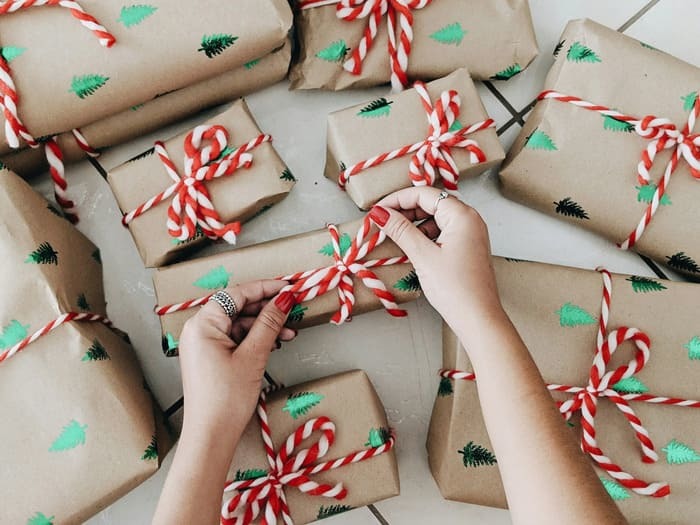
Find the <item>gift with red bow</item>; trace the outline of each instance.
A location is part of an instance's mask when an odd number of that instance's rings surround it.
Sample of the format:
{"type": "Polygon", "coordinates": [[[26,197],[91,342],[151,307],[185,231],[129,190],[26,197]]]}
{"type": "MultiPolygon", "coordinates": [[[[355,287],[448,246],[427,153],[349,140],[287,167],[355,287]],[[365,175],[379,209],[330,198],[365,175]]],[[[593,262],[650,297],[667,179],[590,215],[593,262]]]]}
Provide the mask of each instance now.
{"type": "Polygon", "coordinates": [[[460,176],[475,176],[493,167],[502,161],[505,155],[496,133],[494,121],[488,116],[472,80],[465,69],[460,69],[446,77],[427,84],[416,82],[414,88],[395,95],[384,97],[330,114],[328,118],[328,142],[325,175],[338,183],[361,209],[368,209],[382,197],[394,191],[411,186],[443,186],[448,192],[456,192],[460,176]]]}
{"type": "MultiPolygon", "coordinates": [[[[641,276],[614,275],[603,269],[594,271],[494,258],[497,283],[503,305],[536,363],[571,434],[590,459],[602,483],[631,524],[644,523],[690,525],[697,522],[698,480],[700,473],[700,387],[697,380],[697,366],[700,361],[700,322],[696,313],[700,285],[659,280],[641,276]]],[[[443,365],[428,438],[429,464],[442,494],[447,499],[506,508],[506,500],[498,468],[498,452],[492,448],[479,405],[477,386],[479,379],[454,333],[446,325],[443,334],[443,365]]]]}
{"type": "Polygon", "coordinates": [[[414,80],[431,80],[444,76],[461,67],[467,67],[477,79],[507,80],[524,70],[538,53],[528,0],[295,0],[295,22],[299,37],[299,58],[290,73],[293,88],[321,88],[335,90],[384,84],[390,81],[395,91],[405,88],[414,80]]]}
{"type": "Polygon", "coordinates": [[[185,323],[217,290],[258,279],[281,279],[289,284],[283,289],[292,293],[296,303],[288,316],[288,326],[302,328],[330,322],[337,325],[350,321],[353,315],[383,308],[391,317],[404,318],[408,313],[398,305],[416,298],[420,295],[420,283],[407,256],[366,217],[362,220],[338,226],[330,225],[323,229],[187,261],[158,269],[153,277],[158,304],[154,310],[160,318],[163,332],[163,349],[166,355],[176,355],[179,336],[185,323]]]}
{"type": "Polygon", "coordinates": [[[386,499],[399,494],[399,478],[394,448],[396,437],[388,425],[384,409],[365,371],[355,370],[320,379],[269,393],[263,392],[258,403],[257,414],[248,425],[236,450],[224,490],[221,518],[222,525],[247,525],[253,523],[280,523],[301,525],[386,499]]]}
{"type": "Polygon", "coordinates": [[[163,142],[156,142],[153,147],[108,173],[108,181],[124,214],[122,223],[130,229],[146,267],[165,265],[209,239],[235,244],[243,222],[266,210],[287,196],[296,180],[274,149],[271,136],[261,132],[243,100],[238,100],[230,109],[187,132],[163,142]]]}
{"type": "Polygon", "coordinates": [[[700,69],[611,29],[588,20],[569,22],[557,47],[557,59],[548,76],[537,103],[509,154],[500,175],[505,195],[549,214],[602,234],[622,248],[636,250],[693,279],[700,279],[700,224],[697,220],[697,202],[700,195],[700,129],[697,121],[700,114],[700,69]]]}

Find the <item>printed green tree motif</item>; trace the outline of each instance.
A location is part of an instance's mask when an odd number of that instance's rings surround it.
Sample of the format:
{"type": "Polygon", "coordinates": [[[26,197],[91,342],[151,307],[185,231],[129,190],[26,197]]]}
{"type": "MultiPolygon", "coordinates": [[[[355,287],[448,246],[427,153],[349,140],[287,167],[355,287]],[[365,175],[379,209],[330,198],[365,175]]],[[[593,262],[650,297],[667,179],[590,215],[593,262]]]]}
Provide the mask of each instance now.
{"type": "Polygon", "coordinates": [[[700,273],[700,266],[690,257],[683,252],[679,252],[667,258],[667,264],[671,267],[678,270],[685,271],[691,273],[700,273]]]}
{"type": "Polygon", "coordinates": [[[468,32],[463,28],[459,22],[455,22],[445,26],[431,34],[430,38],[440,43],[450,45],[460,45],[464,37],[468,32]]]}
{"type": "Polygon", "coordinates": [[[201,46],[198,50],[199,52],[203,52],[207,57],[211,59],[223,53],[228,48],[232,46],[238,38],[229,34],[216,33],[218,34],[206,35],[203,36],[201,42],[201,46]]]}
{"type": "Polygon", "coordinates": [[[553,51],[553,55],[555,58],[558,57],[565,44],[566,40],[564,39],[559,42],[555,47],[553,51]]]}
{"type": "Polygon", "coordinates": [[[298,392],[300,393],[291,394],[288,398],[286,403],[282,410],[289,413],[294,420],[305,414],[314,407],[320,403],[324,396],[313,392],[298,392]]]}
{"type": "Polygon", "coordinates": [[[446,397],[454,393],[452,382],[449,378],[443,377],[440,380],[438,391],[438,397],[446,397]]]}
{"type": "Polygon", "coordinates": [[[95,249],[91,254],[91,256],[97,263],[101,265],[102,264],[101,253],[99,249],[95,249]]]}
{"type": "Polygon", "coordinates": [[[280,179],[285,181],[292,182],[297,182],[297,180],[289,168],[285,168],[282,173],[280,177],[280,179]]]}
{"type": "Polygon", "coordinates": [[[293,324],[300,323],[303,319],[308,308],[304,307],[300,304],[295,304],[288,316],[287,321],[288,323],[293,324]]]}
{"type": "Polygon", "coordinates": [[[57,452],[70,450],[75,448],[80,445],[84,445],[86,440],[86,433],[87,425],[82,425],[75,420],[71,420],[63,429],[59,436],[58,436],[49,449],[49,452],[57,452]]]}
{"type": "Polygon", "coordinates": [[[508,80],[513,77],[522,72],[522,67],[517,63],[516,63],[490,77],[491,80],[508,80]]]}
{"type": "Polygon", "coordinates": [[[228,286],[230,278],[232,274],[226,270],[223,266],[218,266],[213,269],[195,281],[194,281],[193,285],[200,288],[211,290],[225,288],[228,286]]]}
{"type": "Polygon", "coordinates": [[[659,50],[655,47],[645,42],[641,41],[639,42],[641,46],[647,49],[657,51],[659,50]]]}
{"type": "Polygon", "coordinates": [[[323,519],[346,512],[355,508],[349,505],[333,504],[335,505],[324,506],[322,505],[319,509],[316,520],[320,520],[323,519]]]}
{"type": "Polygon", "coordinates": [[[390,439],[391,435],[389,430],[383,427],[377,428],[379,429],[372,428],[369,433],[367,442],[363,446],[375,448],[382,446],[390,439]]]}
{"type": "Polygon", "coordinates": [[[391,105],[394,101],[389,101],[384,97],[375,100],[362,108],[356,115],[366,118],[376,118],[390,115],[391,105]]]}
{"type": "Polygon", "coordinates": [[[317,53],[315,57],[330,62],[341,62],[350,50],[347,46],[345,40],[337,40],[317,53]]]}
{"type": "Polygon", "coordinates": [[[420,282],[415,270],[413,270],[408,274],[400,279],[395,283],[394,288],[401,291],[410,292],[419,292],[422,290],[420,282]]]}
{"type": "Polygon", "coordinates": [[[82,358],[81,361],[85,362],[110,360],[111,359],[108,353],[102,344],[96,339],[95,339],[92,344],[89,348],[86,353],[82,358]]]}
{"type": "Polygon", "coordinates": [[[586,220],[590,219],[587,212],[577,203],[568,197],[559,201],[554,201],[555,209],[555,213],[570,217],[586,220]]]}
{"type": "Polygon", "coordinates": [[[14,60],[23,54],[26,50],[26,48],[17,47],[11,46],[7,46],[3,47],[0,47],[0,54],[4,60],[8,63],[12,62],[14,60]]]}
{"type": "Polygon", "coordinates": [[[635,293],[646,293],[650,292],[666,290],[668,288],[661,283],[653,279],[645,277],[639,276],[631,276],[625,280],[631,282],[632,288],[635,293]]]}
{"type": "Polygon", "coordinates": [[[166,356],[172,356],[176,355],[179,345],[179,341],[176,340],[172,333],[168,332],[162,337],[162,349],[166,356]]]}
{"type": "Polygon", "coordinates": [[[343,161],[339,162],[339,169],[341,172],[346,170],[347,168],[347,167],[343,161]]]}
{"type": "Polygon", "coordinates": [[[690,112],[693,108],[698,97],[698,92],[696,91],[681,97],[681,99],[683,102],[683,107],[686,112],[690,112]]]}
{"type": "Polygon", "coordinates": [[[525,148],[537,150],[556,151],[557,147],[556,145],[549,135],[540,130],[535,130],[530,136],[526,138],[525,148]]]}
{"type": "Polygon", "coordinates": [[[4,350],[12,347],[27,337],[28,333],[29,325],[23,325],[16,320],[12,320],[9,324],[5,326],[0,334],[0,350],[4,350]]]}
{"type": "Polygon", "coordinates": [[[140,459],[146,461],[157,460],[159,456],[158,452],[157,437],[154,433],[148,446],[145,450],[143,454],[140,459]]]}
{"type": "Polygon", "coordinates": [[[630,133],[635,130],[635,126],[630,123],[607,115],[603,115],[603,125],[604,129],[616,132],[625,132],[630,133]]]}
{"type": "Polygon", "coordinates": [[[144,103],[140,103],[130,107],[131,110],[133,111],[137,111],[142,108],[145,104],[144,103]]]}
{"type": "Polygon", "coordinates": [[[449,132],[455,133],[462,129],[463,127],[462,123],[457,119],[455,119],[453,123],[448,129],[449,132]]]}
{"type": "Polygon", "coordinates": [[[592,315],[582,308],[567,301],[556,313],[559,317],[560,326],[565,327],[572,327],[596,324],[597,320],[592,315]]]}
{"type": "Polygon", "coordinates": [[[597,63],[602,61],[600,57],[591,49],[580,42],[576,41],[570,47],[567,54],[567,60],[575,62],[597,63]]]}
{"type": "Polygon", "coordinates": [[[34,516],[30,517],[27,521],[27,525],[53,525],[54,516],[48,517],[41,512],[37,512],[34,516]]]}
{"type": "Polygon", "coordinates": [[[647,386],[640,380],[633,376],[621,380],[614,385],[613,385],[612,389],[620,393],[627,394],[640,394],[647,393],[649,390],[647,386]]]}
{"type": "Polygon", "coordinates": [[[158,8],[152,5],[140,4],[128,6],[122,7],[120,16],[117,20],[127,28],[137,25],[144,21],[147,18],[151,16],[156,12],[158,8]]]}
{"type": "Polygon", "coordinates": [[[519,263],[520,262],[525,262],[523,259],[507,257],[504,258],[504,259],[509,262],[519,263]]]}
{"type": "Polygon", "coordinates": [[[109,79],[109,77],[97,74],[86,74],[88,75],[74,76],[71,83],[71,87],[69,91],[77,95],[80,99],[84,99],[93,94],[105,85],[109,79]]]}
{"type": "Polygon", "coordinates": [[[25,263],[58,265],[58,252],[55,251],[49,242],[44,242],[39,245],[39,247],[31,253],[25,261],[25,263]]]}
{"type": "Polygon", "coordinates": [[[476,444],[472,441],[471,441],[461,450],[457,452],[463,455],[462,462],[463,460],[464,467],[474,467],[494,465],[498,462],[494,454],[484,447],[480,445],[476,444]]]}
{"type": "Polygon", "coordinates": [[[86,297],[84,293],[79,293],[78,297],[76,302],[79,309],[83,311],[88,311],[91,309],[86,297]]]}
{"type": "Polygon", "coordinates": [[[246,470],[237,470],[236,475],[235,473],[234,481],[243,481],[255,479],[266,476],[268,474],[267,470],[261,469],[248,469],[246,470]]]}
{"type": "MultiPolygon", "coordinates": [[[[346,233],[342,233],[339,238],[339,245],[341,256],[344,256],[350,247],[352,243],[352,239],[350,235],[346,233]]],[[[320,249],[318,253],[328,256],[333,256],[334,252],[333,243],[329,242],[320,249]]]]}
{"type": "Polygon", "coordinates": [[[700,336],[695,336],[684,346],[688,351],[688,355],[689,359],[694,360],[700,360],[700,336]]]}
{"type": "Polygon", "coordinates": [[[672,465],[700,462],[700,455],[692,448],[686,444],[674,439],[673,439],[661,450],[666,453],[667,464],[668,463],[672,465]]]}
{"type": "Polygon", "coordinates": [[[258,58],[250,61],[244,64],[245,69],[250,70],[252,69],[259,64],[261,59],[258,58]]]}
{"type": "MultiPolygon", "coordinates": [[[[637,201],[645,203],[651,203],[654,195],[657,189],[657,186],[653,184],[648,184],[641,186],[635,186],[635,188],[638,192],[637,197],[637,201]]],[[[669,196],[665,193],[661,198],[659,202],[663,206],[671,205],[672,203],[669,196]]]]}
{"type": "Polygon", "coordinates": [[[617,482],[613,480],[601,477],[600,479],[605,489],[612,499],[616,501],[621,501],[627,499],[631,497],[629,493],[622,485],[617,482]]]}
{"type": "Polygon", "coordinates": [[[155,153],[155,149],[156,148],[152,147],[148,149],[137,155],[126,161],[128,163],[134,162],[153,155],[155,153]]]}

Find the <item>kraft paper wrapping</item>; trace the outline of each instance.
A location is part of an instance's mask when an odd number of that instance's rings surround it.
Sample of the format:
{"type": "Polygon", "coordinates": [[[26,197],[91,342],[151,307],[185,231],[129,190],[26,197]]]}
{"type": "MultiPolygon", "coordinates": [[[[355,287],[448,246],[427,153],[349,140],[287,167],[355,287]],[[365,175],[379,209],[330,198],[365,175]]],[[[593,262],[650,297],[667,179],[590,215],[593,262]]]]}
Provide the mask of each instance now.
{"type": "MultiPolygon", "coordinates": [[[[329,179],[337,181],[342,165],[348,167],[373,157],[426,139],[429,126],[426,112],[416,91],[412,89],[385,98],[389,106],[384,117],[361,112],[369,103],[362,104],[330,114],[328,118],[328,142],[325,174],[329,179]]],[[[346,185],[346,190],[354,202],[362,209],[368,209],[380,199],[392,192],[412,185],[408,172],[411,154],[368,169],[351,177],[346,185]]],[[[461,100],[461,109],[457,120],[465,127],[485,120],[489,118],[472,80],[465,69],[460,69],[445,77],[427,84],[427,89],[433,102],[439,100],[442,92],[448,90],[457,90],[461,100]]],[[[461,176],[475,176],[497,165],[504,159],[505,154],[493,127],[470,134],[468,138],[475,140],[486,156],[486,163],[471,164],[469,151],[453,147],[451,151],[461,176]]]]}
{"type": "MultiPolygon", "coordinates": [[[[526,68],[539,52],[527,0],[435,0],[425,8],[413,10],[413,39],[407,72],[410,79],[430,80],[444,76],[461,67],[467,67],[476,79],[507,79],[526,68]]],[[[299,37],[299,58],[290,73],[292,88],[303,89],[319,88],[335,90],[372,86],[387,83],[390,77],[386,15],[379,26],[376,38],[363,63],[362,74],[354,75],[342,69],[344,62],[358,45],[367,26],[368,17],[350,22],[337,18],[334,4],[302,10],[296,9],[295,22],[299,37]]]]}
{"type": "MultiPolygon", "coordinates": [[[[551,100],[538,103],[508,155],[500,175],[504,193],[507,197],[596,232],[615,242],[624,242],[643,216],[652,196],[644,197],[637,179],[637,166],[649,142],[635,133],[612,130],[602,115],[563,102],[551,100]],[[528,139],[536,130],[540,140],[528,145],[528,139]]],[[[544,88],[579,97],[640,118],[650,114],[669,119],[680,129],[688,122],[689,110],[685,104],[700,85],[700,70],[669,55],[643,45],[638,41],[589,20],[571,21],[563,33],[561,51],[545,82],[544,88]],[[568,58],[573,44],[580,51],[583,45],[595,54],[579,61],[568,58]]],[[[664,201],[634,249],[694,279],[700,279],[700,226],[695,216],[700,189],[685,160],[681,160],[668,188],[664,201]]],[[[654,184],[659,181],[671,155],[667,151],[659,154],[650,173],[654,184]]]]}
{"type": "MultiPolygon", "coordinates": [[[[494,258],[499,293],[504,307],[526,344],[546,382],[579,386],[587,385],[594,354],[602,294],[602,277],[598,272],[526,262],[513,262],[494,258]],[[562,326],[557,312],[567,303],[579,307],[590,315],[589,324],[562,326]]],[[[660,458],[654,465],[641,462],[639,446],[627,421],[611,401],[599,399],[596,423],[598,443],[607,456],[635,477],[649,481],[668,481],[671,487],[671,495],[665,498],[649,498],[626,491],[628,498],[616,501],[631,524],[697,524],[698,479],[700,463],[669,464],[663,448],[674,439],[700,452],[700,410],[635,402],[630,404],[649,432],[660,458]]],[[[628,276],[614,274],[609,331],[622,326],[637,327],[651,338],[651,357],[645,368],[635,376],[654,395],[695,399],[700,397],[697,375],[697,360],[700,356],[700,323],[697,314],[698,285],[670,281],[632,282],[628,276]]],[[[506,500],[497,466],[465,467],[459,452],[470,442],[494,452],[484,424],[474,381],[453,380],[453,394],[437,396],[427,444],[431,469],[444,498],[496,507],[506,507],[506,500]]],[[[443,344],[443,368],[473,371],[467,355],[452,332],[445,326],[443,344]]],[[[632,357],[633,344],[627,343],[617,350],[607,370],[626,364],[632,357]]],[[[578,414],[572,420],[572,438],[580,440],[581,426],[578,414]]],[[[597,470],[602,480],[613,480],[603,471],[597,470]]],[[[567,399],[565,394],[555,394],[557,400],[567,399]]]]}
{"type": "MultiPolygon", "coordinates": [[[[288,40],[283,47],[261,58],[217,76],[159,96],[147,102],[79,128],[82,134],[94,150],[101,151],[155,131],[196,114],[201,111],[225,103],[273,84],[283,79],[287,74],[291,52],[291,44],[288,40]]],[[[25,149],[5,155],[0,161],[24,178],[49,170],[45,153],[40,149],[25,149]]],[[[79,146],[71,131],[56,136],[64,158],[64,162],[73,163],[85,159],[88,155],[79,146]]]]}
{"type": "MultiPolygon", "coordinates": [[[[370,432],[388,428],[384,408],[365,372],[355,370],[297,385],[269,395],[267,399],[267,408],[274,447],[278,451],[288,436],[307,421],[315,417],[326,416],[336,424],[335,442],[326,455],[319,462],[338,458],[369,448],[370,432]],[[294,411],[284,410],[289,396],[305,392],[319,395],[312,397],[319,402],[310,407],[306,413],[297,415],[294,411]]],[[[399,494],[399,477],[394,449],[370,459],[311,476],[312,481],[334,485],[341,481],[348,491],[347,497],[341,501],[326,497],[305,495],[291,486],[284,489],[294,523],[302,525],[332,514],[327,508],[336,505],[342,506],[341,510],[364,506],[399,494]]],[[[236,472],[257,469],[268,470],[269,466],[263,446],[258,418],[254,417],[244,432],[233,459],[228,479],[234,479],[236,472]]],[[[313,434],[305,443],[311,443],[320,434],[313,434]]]]}
{"type": "MultiPolygon", "coordinates": [[[[151,2],[147,7],[151,14],[135,13],[118,0],[81,0],[80,5],[101,23],[117,40],[112,48],[102,47],[94,34],[73,17],[67,8],[52,6],[37,6],[0,16],[1,46],[21,50],[9,63],[19,96],[18,111],[29,131],[36,137],[61,133],[105,118],[152,99],[157,95],[176,90],[224,73],[264,56],[283,45],[292,23],[292,14],[286,0],[238,0],[234,8],[228,0],[203,0],[196,2],[177,0],[151,2]]],[[[5,153],[10,149],[2,137],[0,152],[5,153]]]]}
{"type": "MultiPolygon", "coordinates": [[[[153,277],[158,304],[162,306],[179,303],[205,296],[219,289],[254,280],[272,278],[334,265],[333,257],[320,252],[330,248],[331,237],[327,228],[180,263],[156,270],[153,277]]],[[[337,290],[331,290],[325,294],[296,306],[289,315],[288,324],[296,328],[303,328],[327,323],[339,307],[337,290]]],[[[417,298],[420,292],[410,263],[373,268],[377,276],[394,295],[399,304],[417,298]]],[[[176,345],[165,343],[177,341],[186,320],[196,313],[197,309],[190,309],[161,316],[161,323],[164,340],[164,349],[167,355],[176,355],[176,345]]],[[[374,294],[359,279],[353,278],[356,302],[352,314],[356,315],[382,308],[381,304],[374,294]]],[[[367,255],[365,261],[403,255],[397,246],[388,239],[367,255]]],[[[354,238],[361,225],[361,220],[338,226],[341,234],[354,238]]],[[[388,323],[401,321],[387,318],[388,323]]]]}
{"type": "MultiPolygon", "coordinates": [[[[51,523],[80,524],[155,473],[171,443],[161,421],[162,414],[149,393],[133,350],[121,335],[99,323],[71,322],[42,337],[0,365],[0,418],[3,422],[3,446],[0,452],[0,481],[4,494],[0,520],[4,523],[27,523],[37,516],[51,517],[51,523]]],[[[85,310],[105,316],[102,274],[97,248],[67,222],[52,213],[47,202],[14,174],[4,170],[0,172],[0,222],[0,249],[4,266],[1,276],[3,295],[0,305],[0,348],[4,351],[64,313],[85,310]]]]}
{"type": "MultiPolygon", "coordinates": [[[[268,142],[260,145],[252,150],[253,163],[249,169],[241,168],[228,177],[222,177],[205,183],[215,208],[219,212],[222,222],[246,221],[262,210],[285,198],[296,182],[275,150],[273,144],[268,142]]],[[[174,183],[166,171],[159,156],[149,150],[138,157],[127,162],[109,172],[108,180],[123,213],[128,213],[174,183]]],[[[168,233],[167,225],[168,209],[172,202],[172,196],[135,219],[128,225],[142,258],[147,267],[161,266],[209,241],[204,235],[185,242],[179,242],[168,233]]],[[[227,111],[209,120],[204,124],[225,126],[229,133],[229,145],[235,147],[248,142],[262,133],[250,113],[244,100],[239,100],[227,111]]],[[[184,175],[184,141],[189,131],[166,141],[165,146],[180,175],[184,175]]]]}

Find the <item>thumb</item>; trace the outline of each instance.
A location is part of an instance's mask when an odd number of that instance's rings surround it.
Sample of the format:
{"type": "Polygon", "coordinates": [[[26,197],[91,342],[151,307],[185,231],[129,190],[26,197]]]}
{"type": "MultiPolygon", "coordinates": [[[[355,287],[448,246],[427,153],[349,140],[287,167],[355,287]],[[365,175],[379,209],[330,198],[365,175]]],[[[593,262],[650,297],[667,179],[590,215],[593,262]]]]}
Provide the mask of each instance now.
{"type": "Polygon", "coordinates": [[[398,246],[414,264],[418,264],[428,256],[435,247],[434,243],[429,239],[408,219],[400,212],[390,208],[385,208],[381,206],[374,206],[370,211],[369,215],[373,222],[379,226],[384,233],[394,241],[398,246]]]}
{"type": "Polygon", "coordinates": [[[287,319],[289,313],[294,303],[294,295],[290,292],[282,292],[274,300],[269,302],[262,308],[244,340],[234,354],[241,358],[260,359],[265,363],[287,319]]]}

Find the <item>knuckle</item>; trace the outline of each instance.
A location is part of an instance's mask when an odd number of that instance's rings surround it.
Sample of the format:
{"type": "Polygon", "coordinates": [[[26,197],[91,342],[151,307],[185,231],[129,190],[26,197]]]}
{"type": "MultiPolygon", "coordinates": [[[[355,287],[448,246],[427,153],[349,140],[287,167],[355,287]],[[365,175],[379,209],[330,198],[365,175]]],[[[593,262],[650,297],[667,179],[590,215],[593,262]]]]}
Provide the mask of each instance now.
{"type": "Polygon", "coordinates": [[[410,224],[407,220],[403,218],[399,218],[392,223],[390,229],[389,233],[392,238],[397,241],[404,238],[410,225],[410,224]]]}
{"type": "Polygon", "coordinates": [[[269,310],[270,309],[266,309],[261,311],[258,317],[258,320],[263,326],[272,331],[280,331],[283,325],[284,321],[281,316],[276,313],[269,310]]]}

